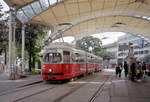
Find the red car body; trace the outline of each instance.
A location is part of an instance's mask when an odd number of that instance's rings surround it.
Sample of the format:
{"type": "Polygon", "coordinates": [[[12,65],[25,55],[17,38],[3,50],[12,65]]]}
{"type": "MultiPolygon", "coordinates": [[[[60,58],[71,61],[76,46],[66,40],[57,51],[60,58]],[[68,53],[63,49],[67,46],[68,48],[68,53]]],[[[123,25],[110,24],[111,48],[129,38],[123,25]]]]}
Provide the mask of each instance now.
{"type": "Polygon", "coordinates": [[[85,51],[75,49],[71,47],[62,45],[61,47],[61,44],[55,44],[45,49],[43,60],[42,73],[43,80],[60,80],[69,79],[82,75],[96,72],[97,71],[98,71],[99,64],[102,62],[102,59],[92,54],[84,52],[85,51]]]}

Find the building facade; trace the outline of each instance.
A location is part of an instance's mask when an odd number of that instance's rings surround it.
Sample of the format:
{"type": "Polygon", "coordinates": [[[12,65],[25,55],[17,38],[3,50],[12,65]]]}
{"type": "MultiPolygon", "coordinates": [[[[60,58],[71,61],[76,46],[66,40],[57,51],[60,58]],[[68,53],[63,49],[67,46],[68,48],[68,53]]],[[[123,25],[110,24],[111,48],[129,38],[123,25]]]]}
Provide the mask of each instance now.
{"type": "Polygon", "coordinates": [[[115,42],[110,44],[104,45],[103,44],[102,49],[107,50],[105,51],[111,52],[115,54],[115,58],[110,60],[109,62],[107,61],[104,62],[110,67],[115,67],[115,66],[117,62],[117,53],[116,53],[118,50],[117,44],[119,43],[115,42]]]}
{"type": "Polygon", "coordinates": [[[132,48],[133,46],[134,61],[139,61],[143,59],[146,55],[150,54],[150,43],[143,38],[141,37],[130,35],[129,34],[119,37],[118,42],[118,46],[117,57],[117,61],[118,63],[122,63],[127,60],[128,55],[129,51],[129,43],[131,43],[132,48]]]}

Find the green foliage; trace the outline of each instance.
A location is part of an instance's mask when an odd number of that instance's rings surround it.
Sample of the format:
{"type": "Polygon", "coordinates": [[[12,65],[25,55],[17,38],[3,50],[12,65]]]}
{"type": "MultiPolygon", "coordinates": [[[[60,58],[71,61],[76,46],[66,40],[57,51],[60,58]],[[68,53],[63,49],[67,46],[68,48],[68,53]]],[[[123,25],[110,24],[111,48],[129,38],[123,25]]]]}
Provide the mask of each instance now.
{"type": "Polygon", "coordinates": [[[102,43],[100,39],[92,37],[93,36],[86,36],[88,37],[83,37],[82,39],[77,41],[76,43],[76,47],[77,47],[87,52],[92,52],[94,54],[101,57],[105,60],[108,60],[109,62],[109,60],[114,58],[115,56],[115,54],[110,52],[108,52],[104,50],[101,49],[101,47],[102,43]],[[91,51],[90,50],[91,47],[91,51]]]}
{"type": "MultiPolygon", "coordinates": [[[[39,69],[31,68],[31,71],[35,73],[41,73],[41,69],[39,69]]],[[[24,71],[26,72],[30,72],[28,68],[25,68],[24,71]]]]}
{"type": "MultiPolygon", "coordinates": [[[[39,52],[41,52],[42,47],[43,49],[44,44],[44,40],[47,36],[48,34],[48,30],[45,29],[45,27],[38,25],[32,24],[30,24],[26,26],[25,31],[25,50],[27,51],[28,55],[28,56],[26,54],[26,58],[28,57],[29,61],[28,59],[29,63],[29,69],[31,72],[31,67],[34,67],[36,59],[36,56],[37,58],[39,52]]],[[[21,28],[18,28],[16,31],[16,36],[17,42],[19,45],[20,47],[22,42],[21,37],[21,28]]],[[[18,47],[19,50],[21,49],[18,47]]],[[[38,62],[40,63],[39,59],[38,62]]],[[[18,51],[20,52],[21,52],[21,51],[18,51]]]]}
{"type": "Polygon", "coordinates": [[[8,44],[8,28],[6,24],[6,21],[2,20],[1,22],[0,20],[0,54],[7,48],[8,44]]]}
{"type": "Polygon", "coordinates": [[[97,50],[101,50],[101,47],[102,43],[100,39],[92,37],[93,36],[86,36],[88,37],[83,37],[82,39],[77,41],[76,43],[76,47],[78,47],[83,50],[87,52],[91,52],[95,53],[97,50]],[[91,48],[91,49],[90,50],[90,48],[91,48]]]}
{"type": "Polygon", "coordinates": [[[108,52],[104,50],[102,50],[97,52],[96,51],[96,55],[102,57],[104,61],[105,60],[106,60],[110,61],[108,60],[113,59],[115,58],[115,54],[111,52],[108,52]]]}
{"type": "Polygon", "coordinates": [[[41,68],[41,56],[37,55],[35,58],[35,60],[38,64],[38,68],[41,68]]]}

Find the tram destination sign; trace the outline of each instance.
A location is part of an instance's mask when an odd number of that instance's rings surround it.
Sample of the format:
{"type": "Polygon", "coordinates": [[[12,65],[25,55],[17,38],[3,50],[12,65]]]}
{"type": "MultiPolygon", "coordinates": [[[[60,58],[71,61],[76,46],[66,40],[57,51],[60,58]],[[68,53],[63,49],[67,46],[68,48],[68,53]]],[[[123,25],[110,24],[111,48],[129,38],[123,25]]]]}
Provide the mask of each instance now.
{"type": "Polygon", "coordinates": [[[57,49],[55,48],[47,48],[46,51],[49,52],[57,52],[57,49]]]}

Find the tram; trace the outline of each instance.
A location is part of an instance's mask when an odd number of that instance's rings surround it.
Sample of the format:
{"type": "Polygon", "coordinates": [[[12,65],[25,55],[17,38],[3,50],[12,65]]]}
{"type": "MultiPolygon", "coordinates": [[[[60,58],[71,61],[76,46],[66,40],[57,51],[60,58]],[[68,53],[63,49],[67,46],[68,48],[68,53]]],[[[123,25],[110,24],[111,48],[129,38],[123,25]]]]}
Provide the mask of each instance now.
{"type": "Polygon", "coordinates": [[[81,75],[84,75],[92,73],[97,72],[100,70],[100,66],[102,63],[102,58],[96,56],[90,53],[88,53],[84,51],[77,49],[73,47],[67,43],[53,43],[48,46],[44,48],[43,52],[44,52],[42,68],[42,74],[43,80],[60,80],[71,79],[81,75]]]}

